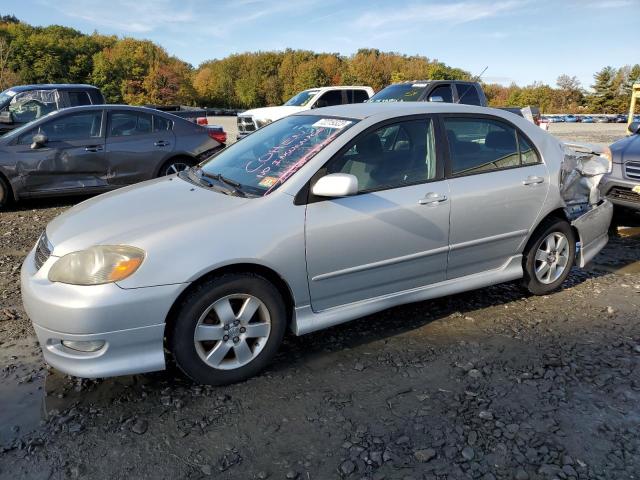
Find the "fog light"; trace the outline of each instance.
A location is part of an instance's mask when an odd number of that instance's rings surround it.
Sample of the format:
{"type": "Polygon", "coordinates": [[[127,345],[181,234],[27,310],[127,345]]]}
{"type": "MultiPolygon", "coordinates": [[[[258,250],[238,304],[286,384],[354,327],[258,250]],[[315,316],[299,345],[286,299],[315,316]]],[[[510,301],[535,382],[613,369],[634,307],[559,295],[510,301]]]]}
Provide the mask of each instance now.
{"type": "Polygon", "coordinates": [[[64,340],[60,343],[66,347],[70,349],[82,352],[94,352],[99,350],[105,345],[105,341],[76,341],[64,340]]]}

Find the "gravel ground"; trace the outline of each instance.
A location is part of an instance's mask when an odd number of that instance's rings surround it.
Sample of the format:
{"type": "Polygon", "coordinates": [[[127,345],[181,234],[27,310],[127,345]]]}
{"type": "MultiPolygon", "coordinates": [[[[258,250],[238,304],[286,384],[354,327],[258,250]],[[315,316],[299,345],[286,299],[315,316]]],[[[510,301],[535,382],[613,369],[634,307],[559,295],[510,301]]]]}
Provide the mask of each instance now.
{"type": "MultiPolygon", "coordinates": [[[[176,371],[92,381],[70,378],[47,368],[20,302],[18,280],[20,263],[48,221],[80,200],[26,202],[0,214],[0,363],[3,379],[0,385],[0,479],[51,478],[392,479],[631,479],[640,476],[640,326],[637,321],[640,298],[640,230],[622,229],[587,270],[574,270],[561,291],[545,297],[530,297],[514,282],[437,300],[402,306],[315,334],[288,338],[274,364],[263,374],[244,383],[222,388],[200,387],[180,378],[176,371]]],[[[613,140],[598,132],[605,143],[613,140]]]]}

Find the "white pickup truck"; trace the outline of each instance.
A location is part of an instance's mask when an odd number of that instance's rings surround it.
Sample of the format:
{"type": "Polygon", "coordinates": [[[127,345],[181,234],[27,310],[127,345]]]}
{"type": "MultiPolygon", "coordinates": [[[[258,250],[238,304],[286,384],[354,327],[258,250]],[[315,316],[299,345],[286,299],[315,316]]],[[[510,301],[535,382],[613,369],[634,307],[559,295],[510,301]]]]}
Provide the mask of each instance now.
{"type": "Polygon", "coordinates": [[[374,95],[373,88],[365,86],[332,86],[304,90],[293,97],[281,106],[268,107],[249,110],[239,114],[237,118],[238,132],[237,138],[239,139],[276,120],[301,111],[330,106],[364,102],[374,95]]]}

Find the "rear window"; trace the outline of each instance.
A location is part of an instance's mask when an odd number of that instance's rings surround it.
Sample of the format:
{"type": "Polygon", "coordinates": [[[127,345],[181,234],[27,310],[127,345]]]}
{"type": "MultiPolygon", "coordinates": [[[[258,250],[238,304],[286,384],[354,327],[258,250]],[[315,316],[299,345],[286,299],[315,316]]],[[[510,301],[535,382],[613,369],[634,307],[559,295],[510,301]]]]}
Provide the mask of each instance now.
{"type": "Polygon", "coordinates": [[[459,103],[463,104],[476,105],[480,105],[480,99],[476,87],[473,85],[459,85],[457,86],[459,101],[459,103]]]}
{"type": "Polygon", "coordinates": [[[68,93],[69,97],[70,105],[75,106],[90,105],[91,101],[88,93],[83,91],[69,91],[68,93]]]}
{"type": "Polygon", "coordinates": [[[369,98],[367,91],[359,89],[354,90],[348,90],[347,95],[348,103],[362,103],[366,102],[369,98]]]}
{"type": "Polygon", "coordinates": [[[413,84],[407,83],[397,84],[388,86],[373,96],[369,101],[374,103],[385,102],[394,102],[417,101],[420,99],[425,90],[428,86],[428,83],[415,83],[413,84]]]}
{"type": "Polygon", "coordinates": [[[154,115],[153,118],[153,131],[156,132],[172,130],[173,123],[172,121],[160,116],[154,115]]]}

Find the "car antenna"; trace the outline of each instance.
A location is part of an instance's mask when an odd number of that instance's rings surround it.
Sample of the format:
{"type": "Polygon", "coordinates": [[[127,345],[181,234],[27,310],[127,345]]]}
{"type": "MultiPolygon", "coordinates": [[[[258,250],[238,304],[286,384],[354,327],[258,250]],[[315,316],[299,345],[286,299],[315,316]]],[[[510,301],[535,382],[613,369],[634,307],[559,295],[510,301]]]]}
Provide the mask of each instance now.
{"type": "MultiPolygon", "coordinates": [[[[470,82],[478,82],[482,76],[486,71],[488,69],[487,65],[481,72],[470,80],[470,82]]],[[[468,85],[464,93],[460,96],[456,102],[457,105],[462,99],[472,87],[471,85],[468,85]]]]}

